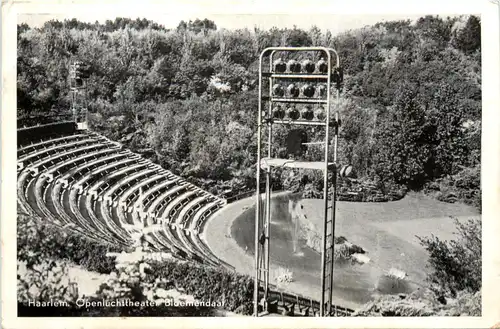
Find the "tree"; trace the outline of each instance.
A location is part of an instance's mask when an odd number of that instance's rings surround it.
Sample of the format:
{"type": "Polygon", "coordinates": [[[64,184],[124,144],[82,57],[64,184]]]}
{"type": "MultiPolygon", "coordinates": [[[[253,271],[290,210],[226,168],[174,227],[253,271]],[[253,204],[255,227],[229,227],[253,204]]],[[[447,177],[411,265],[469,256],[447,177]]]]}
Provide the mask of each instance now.
{"type": "Polygon", "coordinates": [[[481,48],[481,28],[480,19],[472,14],[468,19],[464,27],[456,33],[456,37],[454,40],[455,47],[468,54],[472,53],[481,48]]]}
{"type": "Polygon", "coordinates": [[[434,138],[432,122],[428,121],[423,107],[418,102],[417,85],[405,84],[397,91],[398,95],[394,106],[390,108],[377,128],[375,134],[377,141],[378,148],[375,154],[375,173],[382,180],[386,180],[405,185],[413,189],[420,189],[430,176],[435,164],[432,151],[432,143],[434,138]]]}

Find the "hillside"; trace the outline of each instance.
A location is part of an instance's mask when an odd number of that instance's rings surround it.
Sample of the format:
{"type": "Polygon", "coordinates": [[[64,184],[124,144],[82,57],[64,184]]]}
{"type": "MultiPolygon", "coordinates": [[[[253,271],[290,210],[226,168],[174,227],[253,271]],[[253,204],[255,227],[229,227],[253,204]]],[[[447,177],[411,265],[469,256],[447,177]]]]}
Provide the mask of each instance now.
{"type": "MultiPolygon", "coordinates": [[[[22,24],[18,30],[18,116],[65,114],[69,109],[68,79],[69,62],[79,59],[90,64],[87,95],[92,129],[143,154],[155,162],[216,194],[229,196],[254,188],[254,165],[256,158],[255,120],[257,104],[256,81],[259,52],[267,46],[321,45],[338,49],[345,76],[340,107],[341,122],[340,160],[352,164],[357,176],[374,182],[381,193],[406,188],[418,190],[425,188],[445,200],[461,200],[480,206],[479,180],[481,109],[480,19],[474,15],[449,18],[426,15],[413,24],[409,21],[389,21],[336,35],[316,29],[217,30],[215,24],[180,24],[177,29],[167,30],[155,23],[144,20],[119,19],[101,24],[84,24],[75,20],[46,22],[39,30],[22,24]]],[[[274,181],[286,188],[294,185],[301,175],[290,181],[278,173],[274,181]]],[[[321,190],[320,179],[311,175],[313,189],[321,190]]],[[[287,129],[277,130],[276,141],[283,140],[287,129]]],[[[311,157],[319,156],[313,148],[311,157]]]]}

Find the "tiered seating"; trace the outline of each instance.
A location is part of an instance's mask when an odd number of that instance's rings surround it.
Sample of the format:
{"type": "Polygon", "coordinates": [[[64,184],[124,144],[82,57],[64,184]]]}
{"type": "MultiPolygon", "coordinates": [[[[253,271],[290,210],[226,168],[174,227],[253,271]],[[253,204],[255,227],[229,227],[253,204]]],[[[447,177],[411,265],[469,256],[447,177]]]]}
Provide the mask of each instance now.
{"type": "Polygon", "coordinates": [[[101,200],[103,194],[106,190],[108,188],[117,181],[124,177],[124,176],[133,174],[147,167],[148,163],[143,160],[136,159],[134,164],[131,166],[126,166],[123,168],[117,169],[121,167],[114,166],[114,170],[110,170],[103,172],[107,175],[99,180],[100,181],[95,182],[95,174],[93,177],[95,183],[89,189],[88,193],[93,199],[97,199],[101,200]]]}
{"type": "Polygon", "coordinates": [[[119,218],[120,222],[126,222],[129,224],[137,226],[141,226],[140,220],[135,220],[131,214],[132,211],[131,206],[134,201],[142,201],[140,193],[144,189],[148,189],[157,185],[157,184],[168,177],[163,173],[158,173],[150,178],[130,187],[121,195],[117,202],[119,210],[117,215],[119,218]]]}
{"type": "Polygon", "coordinates": [[[134,243],[132,236],[141,231],[152,249],[169,252],[180,257],[188,257],[212,266],[226,265],[213,255],[201,237],[205,223],[210,216],[225,204],[224,200],[200,189],[156,165],[98,134],[78,132],[65,123],[65,133],[54,132],[50,138],[40,136],[42,129],[21,140],[26,144],[18,147],[18,197],[20,210],[31,215],[50,220],[56,224],[68,227],[93,239],[115,245],[130,246],[134,243]]]}
{"type": "MultiPolygon", "coordinates": [[[[129,208],[129,211],[132,211],[136,209],[140,209],[141,210],[150,208],[150,205],[156,200],[158,200],[160,195],[166,191],[180,179],[178,178],[172,179],[168,178],[170,179],[153,187],[145,192],[144,193],[141,198],[137,200],[134,204],[132,209],[129,208]]],[[[138,212],[134,212],[134,218],[136,213],[138,212]]]]}
{"type": "Polygon", "coordinates": [[[156,168],[147,167],[147,168],[132,175],[128,175],[122,180],[117,182],[115,185],[108,189],[104,195],[103,200],[109,204],[115,207],[118,205],[118,196],[123,193],[131,186],[141,181],[141,179],[147,178],[156,172],[156,168]]]}
{"type": "Polygon", "coordinates": [[[111,217],[108,211],[110,208],[107,206],[114,206],[115,209],[117,206],[112,204],[115,202],[115,195],[123,191],[122,188],[125,188],[142,177],[147,176],[154,172],[152,168],[146,168],[145,170],[139,171],[135,174],[124,177],[108,189],[106,191],[102,199],[101,206],[101,212],[105,218],[106,222],[114,223],[118,226],[124,228],[128,227],[128,223],[124,221],[120,221],[120,218],[118,216],[114,218],[111,217]]]}
{"type": "Polygon", "coordinates": [[[172,188],[167,190],[158,196],[156,200],[149,205],[148,212],[155,218],[160,218],[160,216],[163,212],[163,210],[174,198],[188,189],[190,187],[186,184],[181,183],[172,188]]]}
{"type": "Polygon", "coordinates": [[[32,171],[36,176],[41,172],[45,171],[52,166],[66,160],[80,156],[84,155],[86,153],[94,151],[101,150],[109,146],[105,144],[101,144],[95,143],[96,144],[89,145],[82,148],[78,148],[77,146],[71,148],[65,152],[56,154],[47,158],[33,163],[26,167],[26,170],[32,171]]]}
{"type": "Polygon", "coordinates": [[[70,163],[65,163],[48,171],[46,174],[54,174],[61,178],[57,179],[67,186],[71,184],[76,180],[86,174],[94,170],[96,170],[103,165],[106,165],[117,161],[125,157],[131,153],[126,151],[120,152],[115,149],[107,149],[101,151],[95,152],[74,160],[70,163]]]}
{"type": "Polygon", "coordinates": [[[191,227],[190,225],[191,230],[199,232],[202,232],[204,228],[204,224],[209,217],[219,209],[222,207],[223,203],[219,200],[214,200],[216,201],[211,202],[200,208],[200,209],[193,217],[191,221],[191,227]]]}
{"type": "Polygon", "coordinates": [[[106,175],[127,165],[136,164],[140,161],[139,157],[135,156],[136,157],[128,157],[124,159],[120,159],[119,161],[109,163],[102,167],[94,171],[86,173],[85,175],[78,175],[73,181],[73,188],[78,189],[80,194],[85,190],[92,186],[92,184],[96,182],[100,179],[106,178],[106,175]]]}
{"type": "Polygon", "coordinates": [[[60,137],[54,138],[43,139],[43,140],[19,147],[17,151],[18,161],[24,156],[28,155],[39,150],[44,150],[53,146],[66,143],[83,138],[89,136],[86,134],[75,134],[71,135],[64,135],[60,137]]]}
{"type": "Polygon", "coordinates": [[[174,199],[166,206],[160,219],[161,222],[166,221],[169,223],[175,223],[175,216],[178,210],[184,206],[190,199],[200,194],[200,191],[196,190],[192,190],[184,193],[180,194],[174,199]]]}
{"type": "Polygon", "coordinates": [[[56,138],[62,136],[69,135],[77,133],[77,126],[75,122],[61,122],[59,123],[46,124],[38,126],[26,128],[18,128],[17,133],[17,140],[18,148],[23,147],[32,143],[36,143],[47,139],[51,139],[56,138]]]}
{"type": "Polygon", "coordinates": [[[51,155],[58,154],[64,151],[78,148],[82,146],[94,145],[97,141],[92,138],[81,139],[78,139],[64,143],[59,143],[47,148],[41,149],[37,151],[22,156],[18,158],[18,162],[22,162],[24,166],[26,166],[39,160],[47,157],[51,155]]]}
{"type": "Polygon", "coordinates": [[[19,174],[18,175],[17,192],[18,204],[22,212],[23,212],[28,215],[35,215],[35,211],[30,205],[28,201],[27,194],[27,186],[32,178],[30,172],[23,172],[19,174]]]}

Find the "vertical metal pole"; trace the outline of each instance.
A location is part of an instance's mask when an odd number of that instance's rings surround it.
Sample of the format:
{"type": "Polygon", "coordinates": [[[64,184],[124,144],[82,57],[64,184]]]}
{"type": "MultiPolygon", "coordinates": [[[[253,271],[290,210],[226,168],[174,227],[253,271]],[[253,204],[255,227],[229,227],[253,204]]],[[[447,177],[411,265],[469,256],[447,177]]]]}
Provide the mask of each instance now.
{"type": "Polygon", "coordinates": [[[325,138],[324,142],[325,144],[324,157],[325,165],[323,173],[324,175],[324,189],[323,193],[324,203],[323,234],[321,262],[322,262],[321,278],[322,292],[321,297],[320,312],[320,316],[325,316],[325,290],[326,280],[325,276],[326,272],[326,259],[327,229],[328,207],[328,194],[329,190],[328,179],[328,161],[329,149],[328,145],[329,137],[330,105],[330,97],[331,75],[331,57],[329,51],[325,51],[327,56],[328,62],[327,92],[326,120],[325,131],[325,138]]]}
{"type": "Polygon", "coordinates": [[[75,77],[76,73],[75,64],[74,63],[70,65],[70,83],[71,103],[71,108],[73,120],[76,124],[77,121],[76,108],[76,85],[74,75],[75,77]]]}
{"type": "MultiPolygon", "coordinates": [[[[270,276],[270,233],[271,211],[271,167],[268,167],[266,174],[266,207],[265,230],[265,237],[266,235],[264,253],[265,251],[265,281],[264,296],[266,303],[266,311],[268,311],[267,307],[268,303],[269,284],[270,276]]],[[[268,123],[268,144],[267,157],[271,159],[272,153],[272,123],[270,120],[268,123]]],[[[269,71],[272,72],[272,68],[273,58],[275,52],[274,51],[270,53],[269,67],[269,71]]],[[[268,107],[268,118],[271,118],[272,114],[272,102],[269,102],[268,107]]],[[[272,89],[273,79],[269,78],[269,94],[271,97],[272,89]]]]}
{"type": "Polygon", "coordinates": [[[260,205],[261,201],[260,198],[260,188],[261,154],[261,137],[262,115],[262,62],[263,52],[260,57],[259,76],[259,93],[258,114],[257,137],[257,158],[256,181],[257,184],[256,191],[255,224],[255,268],[254,293],[254,316],[258,316],[259,282],[260,277],[259,258],[259,244],[260,218],[261,214],[260,205]]]}
{"type": "Polygon", "coordinates": [[[332,299],[334,279],[334,270],[335,258],[333,257],[335,248],[334,240],[335,238],[336,204],[337,182],[337,167],[338,169],[337,160],[337,155],[339,123],[339,104],[340,92],[337,88],[336,95],[335,123],[334,144],[333,157],[334,167],[332,183],[332,193],[331,206],[332,210],[331,215],[331,231],[332,235],[331,240],[331,245],[332,261],[330,265],[331,281],[330,283],[331,291],[332,292],[329,297],[329,305],[333,304],[332,303],[332,299]]]}

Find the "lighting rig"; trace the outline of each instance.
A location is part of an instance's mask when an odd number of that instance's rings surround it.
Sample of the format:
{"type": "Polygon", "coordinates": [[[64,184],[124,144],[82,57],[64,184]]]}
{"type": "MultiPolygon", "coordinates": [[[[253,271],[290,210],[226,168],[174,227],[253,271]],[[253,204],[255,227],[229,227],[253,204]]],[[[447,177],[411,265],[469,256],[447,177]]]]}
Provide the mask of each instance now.
{"type": "Polygon", "coordinates": [[[74,120],[77,125],[78,129],[82,129],[84,130],[88,129],[87,87],[87,80],[90,76],[90,66],[80,61],[74,61],[70,67],[70,82],[71,102],[71,106],[74,120]]]}
{"type": "Polygon", "coordinates": [[[320,316],[333,316],[332,297],[334,261],[333,260],[334,250],[336,186],[337,174],[340,169],[337,163],[337,149],[340,121],[338,111],[338,101],[343,80],[343,73],[337,52],[333,49],[322,47],[272,47],[264,50],[260,56],[259,79],[259,95],[257,143],[257,186],[261,186],[261,180],[265,179],[266,189],[262,197],[258,188],[256,195],[255,248],[254,317],[269,311],[270,260],[271,186],[272,170],[279,168],[299,168],[323,171],[324,183],[323,195],[324,201],[324,219],[321,262],[321,284],[322,290],[320,308],[320,316]],[[273,129],[274,125],[285,125],[290,127],[307,126],[324,130],[322,142],[307,142],[307,136],[298,129],[290,131],[287,141],[287,158],[279,158],[273,151],[273,129]],[[316,144],[324,148],[322,161],[303,161],[297,158],[309,144],[316,144]],[[337,100],[334,113],[332,112],[333,99],[337,100]],[[332,157],[330,147],[333,143],[332,157]],[[328,205],[331,192],[331,204],[328,205]],[[329,218],[328,209],[332,210],[329,218]],[[267,135],[262,135],[267,129],[267,135]]]}

